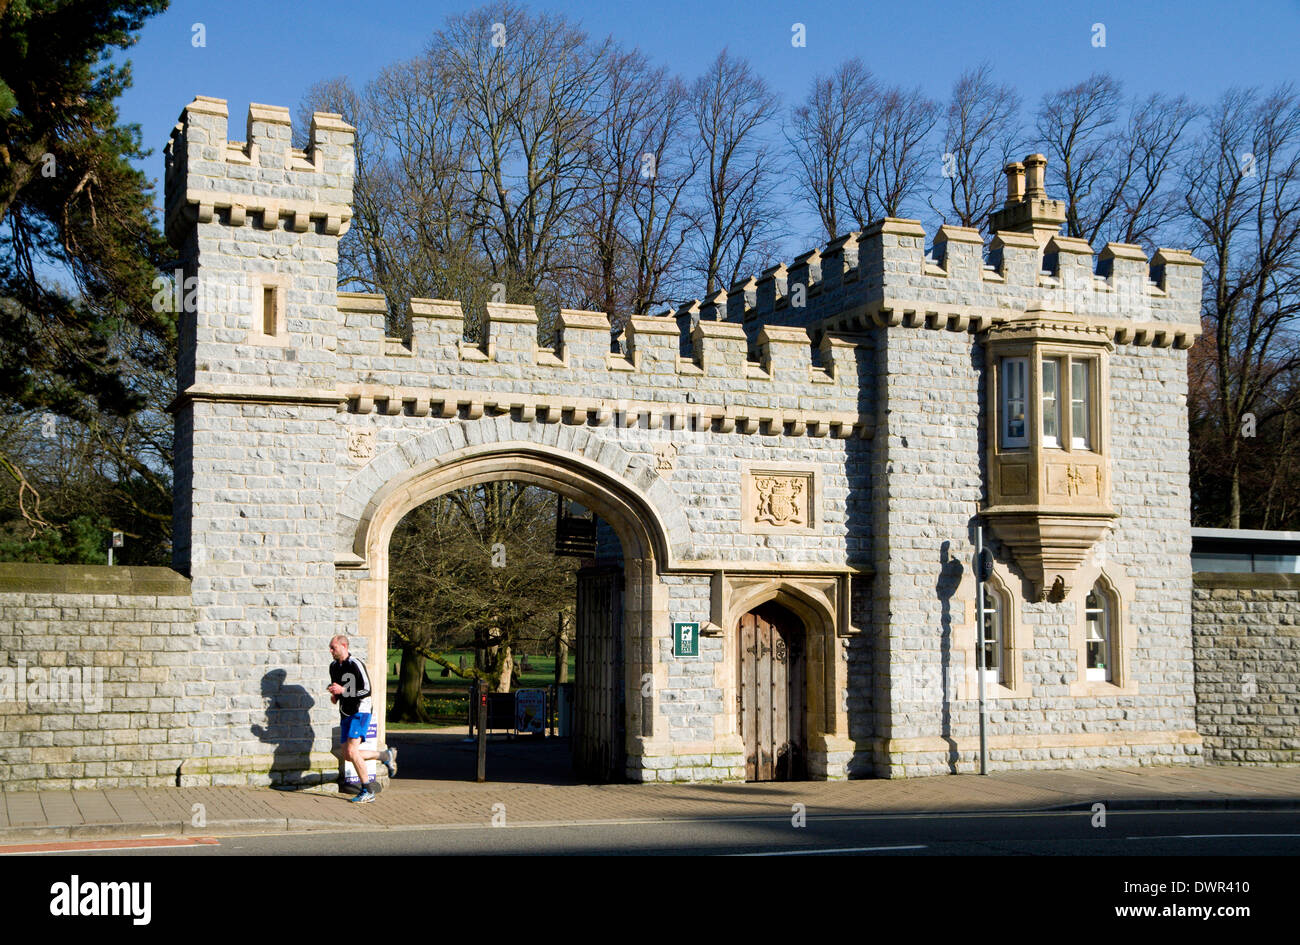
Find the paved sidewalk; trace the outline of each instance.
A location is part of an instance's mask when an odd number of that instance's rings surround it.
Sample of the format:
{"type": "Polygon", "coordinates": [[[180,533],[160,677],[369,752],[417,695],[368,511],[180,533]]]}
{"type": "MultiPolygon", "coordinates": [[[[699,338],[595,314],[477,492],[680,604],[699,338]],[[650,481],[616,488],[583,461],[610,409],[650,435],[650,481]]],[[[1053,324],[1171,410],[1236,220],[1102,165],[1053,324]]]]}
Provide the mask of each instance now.
{"type": "Polygon", "coordinates": [[[395,779],[372,805],[348,804],[345,795],[245,787],[172,788],[0,793],[0,842],[147,836],[207,836],[363,827],[378,829],[424,827],[467,828],[489,826],[496,805],[503,803],[508,825],[617,821],[652,821],[789,817],[792,803],[804,803],[810,816],[1059,809],[1086,809],[1099,800],[1112,810],[1226,807],[1300,809],[1300,767],[1203,766],[1000,773],[986,777],[967,775],[898,780],[748,784],[546,785],[414,780],[395,779]]]}

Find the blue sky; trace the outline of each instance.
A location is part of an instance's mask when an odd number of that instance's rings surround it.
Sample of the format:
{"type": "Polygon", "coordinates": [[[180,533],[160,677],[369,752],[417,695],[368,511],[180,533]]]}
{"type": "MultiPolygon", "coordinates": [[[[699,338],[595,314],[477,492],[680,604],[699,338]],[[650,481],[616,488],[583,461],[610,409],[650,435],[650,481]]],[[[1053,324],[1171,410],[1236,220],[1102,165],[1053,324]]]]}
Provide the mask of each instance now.
{"type": "MultiPolygon", "coordinates": [[[[1295,62],[1300,38],[1300,0],[1231,4],[1194,0],[1178,3],[925,2],[702,2],[698,0],[573,0],[529,3],[531,9],[564,14],[595,36],[609,35],[690,80],[725,46],[749,58],[789,105],[803,98],[812,77],[855,55],[888,82],[921,87],[941,101],[962,69],[987,59],[999,79],[1015,86],[1030,107],[1046,92],[1073,84],[1095,71],[1108,71],[1123,82],[1127,93],[1184,92],[1198,102],[1210,102],[1232,85],[1271,85],[1300,78],[1295,62]],[[791,26],[798,21],[806,24],[807,47],[791,47],[791,26]],[[1092,45],[1096,22],[1105,25],[1105,48],[1092,45]]],[[[416,54],[447,15],[476,7],[474,0],[391,0],[291,2],[284,0],[174,0],[169,11],[145,24],[139,43],[125,54],[133,61],[134,86],[121,100],[123,119],[141,125],[145,145],[155,150],[143,169],[157,180],[162,176],[162,146],[182,107],[197,93],[229,99],[233,136],[239,136],[249,101],[289,106],[294,115],[304,91],[319,80],[345,74],[359,87],[388,63],[416,54]],[[206,48],[191,44],[194,23],[205,24],[206,48]]]]}

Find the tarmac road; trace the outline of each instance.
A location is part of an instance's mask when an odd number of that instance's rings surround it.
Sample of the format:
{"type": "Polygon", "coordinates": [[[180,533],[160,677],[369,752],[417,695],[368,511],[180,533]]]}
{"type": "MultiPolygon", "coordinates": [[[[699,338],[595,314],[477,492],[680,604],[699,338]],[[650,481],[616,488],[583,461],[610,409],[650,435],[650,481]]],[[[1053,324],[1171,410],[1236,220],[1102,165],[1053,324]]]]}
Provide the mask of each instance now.
{"type": "Polygon", "coordinates": [[[1087,811],[1047,812],[992,812],[987,814],[825,815],[807,814],[805,826],[793,826],[794,817],[701,818],[692,820],[634,820],[494,827],[474,826],[415,829],[320,831],[230,837],[193,845],[132,849],[126,838],[115,848],[91,851],[70,842],[67,852],[82,855],[185,856],[329,855],[345,844],[350,855],[736,855],[759,856],[843,855],[924,856],[982,855],[1079,856],[1252,856],[1300,854],[1300,813],[1287,811],[1220,810],[1108,811],[1105,826],[1093,826],[1094,815],[1087,811]]]}

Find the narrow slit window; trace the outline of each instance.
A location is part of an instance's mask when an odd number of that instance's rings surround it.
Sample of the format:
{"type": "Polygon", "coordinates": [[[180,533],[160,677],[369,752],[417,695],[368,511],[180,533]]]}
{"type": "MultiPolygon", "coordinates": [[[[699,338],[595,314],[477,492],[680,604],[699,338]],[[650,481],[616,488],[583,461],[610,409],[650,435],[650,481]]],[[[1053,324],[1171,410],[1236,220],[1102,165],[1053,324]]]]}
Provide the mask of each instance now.
{"type": "Polygon", "coordinates": [[[1091,681],[1104,681],[1111,679],[1111,631],[1110,608],[1107,596],[1100,588],[1094,587],[1087,596],[1085,604],[1086,632],[1086,680],[1091,681]]]}
{"type": "Polygon", "coordinates": [[[277,315],[277,292],[276,287],[263,287],[262,298],[262,309],[263,333],[268,336],[274,336],[278,334],[277,315]]]}
{"type": "Polygon", "coordinates": [[[986,682],[1002,682],[1003,616],[1002,597],[986,583],[983,585],[984,597],[983,624],[980,645],[983,651],[983,666],[986,682]]]}
{"type": "Polygon", "coordinates": [[[1049,447],[1059,447],[1060,408],[1059,399],[1060,375],[1060,360],[1053,358],[1045,358],[1042,362],[1042,387],[1043,445],[1049,447]]]}
{"type": "Polygon", "coordinates": [[[1071,364],[1070,393],[1071,403],[1071,447],[1085,449],[1091,449],[1090,406],[1090,391],[1089,362],[1085,360],[1073,360],[1071,364]]]}

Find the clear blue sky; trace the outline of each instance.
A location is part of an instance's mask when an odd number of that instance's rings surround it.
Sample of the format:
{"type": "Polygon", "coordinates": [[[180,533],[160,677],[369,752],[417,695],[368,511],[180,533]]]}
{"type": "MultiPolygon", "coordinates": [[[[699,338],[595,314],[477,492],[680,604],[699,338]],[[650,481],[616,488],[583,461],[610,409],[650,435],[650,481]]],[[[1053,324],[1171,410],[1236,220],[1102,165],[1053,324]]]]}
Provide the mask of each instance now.
{"type": "MultiPolygon", "coordinates": [[[[1095,71],[1110,71],[1130,93],[1184,92],[1196,101],[1209,103],[1233,85],[1271,85],[1300,78],[1300,0],[1230,3],[1195,0],[1180,2],[985,2],[981,0],[879,3],[867,0],[848,2],[708,2],[704,0],[573,0],[529,3],[530,9],[564,14],[591,33],[637,47],[689,81],[725,46],[751,59],[788,105],[803,97],[812,77],[857,54],[878,76],[896,84],[919,85],[941,101],[962,69],[989,60],[1000,80],[1016,86],[1030,109],[1045,92],[1073,84],[1095,71]],[[806,24],[807,48],[791,47],[791,24],[806,24]],[[1093,46],[1093,23],[1105,24],[1105,48],[1093,46]]],[[[239,138],[249,101],[288,106],[294,114],[305,90],[319,80],[346,73],[358,87],[388,63],[416,54],[447,15],[475,8],[474,0],[317,0],[311,3],[282,0],[174,0],[170,9],[144,26],[139,44],[126,53],[133,63],[134,86],[122,100],[123,119],[141,125],[146,146],[155,149],[144,169],[160,182],[163,144],[182,107],[198,93],[230,100],[232,136],[239,138]],[[191,45],[192,26],[200,21],[206,28],[206,48],[191,45]]]]}

